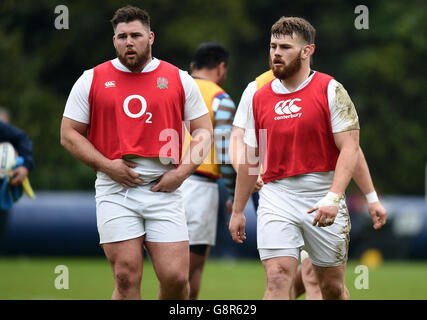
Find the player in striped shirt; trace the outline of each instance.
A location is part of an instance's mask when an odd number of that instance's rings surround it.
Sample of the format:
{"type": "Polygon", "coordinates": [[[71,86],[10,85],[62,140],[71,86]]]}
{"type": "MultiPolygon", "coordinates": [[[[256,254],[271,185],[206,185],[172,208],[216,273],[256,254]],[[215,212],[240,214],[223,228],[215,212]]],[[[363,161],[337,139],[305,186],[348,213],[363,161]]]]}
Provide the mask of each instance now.
{"type": "MultiPolygon", "coordinates": [[[[222,178],[230,197],[227,202],[227,206],[231,209],[232,198],[234,194],[234,187],[236,174],[228,158],[228,150],[229,142],[235,110],[235,106],[229,95],[220,87],[225,79],[229,54],[227,49],[222,44],[215,42],[207,42],[199,45],[191,64],[191,74],[195,80],[207,105],[214,130],[214,144],[211,148],[210,152],[203,162],[191,176],[179,187],[183,195],[190,241],[190,299],[196,299],[199,291],[202,272],[211,247],[215,245],[218,211],[218,204],[219,196],[217,180],[222,178]]],[[[189,136],[187,132],[185,141],[184,148],[189,144],[189,136]]]]}

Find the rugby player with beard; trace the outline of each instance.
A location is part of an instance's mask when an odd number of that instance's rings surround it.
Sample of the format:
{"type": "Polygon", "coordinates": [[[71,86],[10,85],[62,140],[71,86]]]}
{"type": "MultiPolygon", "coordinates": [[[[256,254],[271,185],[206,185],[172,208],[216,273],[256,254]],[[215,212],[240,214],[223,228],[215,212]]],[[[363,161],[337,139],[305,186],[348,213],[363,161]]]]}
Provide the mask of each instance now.
{"type": "MultiPolygon", "coordinates": [[[[258,90],[250,101],[249,114],[244,139],[246,156],[266,150],[259,155],[263,168],[263,186],[260,191],[257,226],[258,249],[266,274],[266,284],[265,299],[287,299],[295,297],[292,291],[301,247],[308,252],[324,299],[348,299],[349,295],[344,283],[345,268],[348,252],[350,222],[344,192],[352,176],[363,192],[369,190],[368,202],[376,202],[378,210],[371,214],[375,229],[381,228],[386,219],[386,212],[378,202],[364,157],[359,148],[359,125],[356,110],[344,87],[330,76],[310,69],[310,60],[315,48],[314,42],[315,30],[308,21],[301,18],[283,17],[272,26],[269,63],[275,77],[258,90]],[[316,211],[314,218],[311,214],[316,211]]],[[[244,207],[257,181],[257,157],[239,163],[235,199],[229,227],[233,240],[240,244],[246,239],[244,207]]]]}
{"type": "Polygon", "coordinates": [[[141,299],[140,291],[143,265],[143,248],[148,251],[159,282],[159,299],[189,299],[189,240],[182,195],[177,189],[196,169],[206,156],[212,142],[212,126],[206,105],[195,81],[189,74],[166,62],[152,57],[151,49],[154,42],[154,33],[150,30],[150,16],[143,10],[130,6],[118,9],[111,21],[114,30],[113,43],[118,57],[84,72],[74,85],[66,104],[61,127],[61,144],[76,158],[96,171],[96,214],[100,243],[112,268],[114,283],[113,299],[141,299]],[[181,157],[183,138],[182,121],[189,125],[188,130],[193,137],[187,152],[181,157]],[[199,157],[199,150],[206,151],[199,157]]]}

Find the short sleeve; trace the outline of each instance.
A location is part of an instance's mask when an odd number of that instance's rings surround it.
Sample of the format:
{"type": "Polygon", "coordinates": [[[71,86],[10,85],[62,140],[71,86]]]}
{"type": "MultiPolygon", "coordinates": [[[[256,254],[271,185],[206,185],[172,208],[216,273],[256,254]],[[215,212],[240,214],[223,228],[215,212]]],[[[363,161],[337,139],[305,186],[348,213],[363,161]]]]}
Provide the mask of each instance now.
{"type": "Polygon", "coordinates": [[[237,127],[244,128],[246,127],[246,123],[248,120],[248,111],[253,97],[256,91],[256,82],[252,80],[245,89],[241,97],[236,113],[234,118],[233,125],[237,127]]]}
{"type": "Polygon", "coordinates": [[[89,95],[92,82],[93,78],[93,69],[85,71],[79,78],[75,83],[71,91],[67,100],[63,116],[79,122],[89,124],[90,120],[89,111],[89,95]]]}
{"type": "Polygon", "coordinates": [[[185,71],[179,70],[180,75],[185,94],[184,119],[186,121],[192,120],[201,117],[209,112],[207,107],[204,101],[200,91],[194,79],[185,71]]]}
{"type": "Polygon", "coordinates": [[[258,147],[255,130],[255,121],[253,113],[252,100],[249,105],[248,118],[246,125],[244,139],[244,143],[254,148],[258,147]]]}
{"type": "Polygon", "coordinates": [[[352,130],[359,130],[360,128],[359,124],[358,117],[355,107],[348,93],[343,86],[343,85],[335,80],[331,80],[328,86],[328,99],[331,118],[332,132],[337,133],[352,130]]]}

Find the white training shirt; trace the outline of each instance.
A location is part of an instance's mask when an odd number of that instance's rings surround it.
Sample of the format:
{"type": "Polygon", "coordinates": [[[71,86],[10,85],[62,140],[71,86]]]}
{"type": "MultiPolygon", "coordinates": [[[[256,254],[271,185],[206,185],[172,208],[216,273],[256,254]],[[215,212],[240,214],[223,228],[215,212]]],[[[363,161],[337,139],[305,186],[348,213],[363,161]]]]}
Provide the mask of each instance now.
{"type": "MultiPolygon", "coordinates": [[[[332,184],[334,171],[328,172],[318,172],[298,175],[270,182],[279,186],[277,187],[291,193],[310,195],[328,191],[332,184]]],[[[257,147],[257,142],[255,132],[255,123],[252,110],[252,100],[254,95],[257,90],[256,81],[251,81],[243,92],[234,120],[233,125],[238,127],[245,128],[244,142],[251,147],[257,147]]],[[[343,86],[333,78],[329,83],[327,92],[328,96],[328,101],[331,118],[332,133],[337,133],[346,131],[348,127],[353,126],[358,123],[358,118],[350,119],[345,119],[339,116],[339,109],[336,107],[339,102],[336,96],[336,89],[343,86]]],[[[271,84],[272,89],[275,93],[286,94],[290,92],[279,79],[274,79],[271,84]]],[[[294,92],[298,91],[305,87],[312,79],[315,73],[314,71],[294,92]]],[[[346,91],[347,99],[340,99],[352,104],[351,100],[346,91]]]]}
{"type": "MultiPolygon", "coordinates": [[[[89,101],[89,95],[93,77],[93,69],[85,71],[75,83],[67,100],[63,116],[82,123],[89,124],[90,120],[89,101]]],[[[193,78],[185,71],[179,69],[179,73],[185,94],[184,121],[196,119],[209,112],[198,87],[193,78]]],[[[174,165],[164,165],[159,158],[150,158],[138,157],[131,160],[139,165],[133,170],[139,173],[145,185],[157,179],[165,172],[174,168],[174,165]]],[[[96,188],[97,190],[96,197],[115,192],[122,187],[110,179],[107,175],[102,172],[98,171],[97,175],[96,188]]],[[[159,59],[154,58],[141,72],[148,72],[156,69],[160,63],[159,59]]],[[[128,72],[132,72],[127,68],[116,58],[111,61],[114,67],[121,71],[128,72]]]]}

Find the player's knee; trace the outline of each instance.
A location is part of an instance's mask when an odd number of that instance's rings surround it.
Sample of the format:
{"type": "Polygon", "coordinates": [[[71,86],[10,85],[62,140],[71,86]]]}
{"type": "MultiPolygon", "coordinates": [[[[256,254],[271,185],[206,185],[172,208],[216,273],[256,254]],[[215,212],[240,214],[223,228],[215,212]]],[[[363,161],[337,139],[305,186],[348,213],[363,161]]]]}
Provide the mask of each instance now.
{"type": "Polygon", "coordinates": [[[268,286],[272,287],[272,288],[276,287],[289,286],[291,285],[292,277],[292,272],[288,269],[278,265],[274,265],[276,266],[270,266],[266,271],[266,277],[268,286]]]}
{"type": "Polygon", "coordinates": [[[179,290],[186,287],[188,284],[189,279],[187,278],[189,277],[187,272],[177,271],[169,271],[168,274],[163,277],[163,279],[160,279],[160,283],[164,288],[168,288],[172,289],[179,290]]]}
{"type": "Polygon", "coordinates": [[[115,275],[116,285],[117,283],[117,289],[121,292],[125,292],[131,288],[131,277],[129,273],[121,271],[122,272],[117,272],[115,275]]]}
{"type": "Polygon", "coordinates": [[[136,288],[139,286],[140,280],[134,275],[126,271],[122,271],[115,273],[115,277],[116,289],[121,293],[125,293],[132,289],[136,288]]]}
{"type": "Polygon", "coordinates": [[[303,270],[302,275],[303,282],[305,286],[318,286],[318,280],[316,275],[312,269],[310,270],[303,270]]]}
{"type": "Polygon", "coordinates": [[[324,281],[320,286],[322,294],[325,300],[326,299],[341,299],[343,296],[345,288],[343,283],[338,281],[324,281]]]}
{"type": "Polygon", "coordinates": [[[115,266],[114,271],[114,276],[117,289],[121,292],[125,292],[132,288],[139,286],[141,278],[141,271],[138,270],[138,268],[129,264],[123,263],[115,266]]]}

